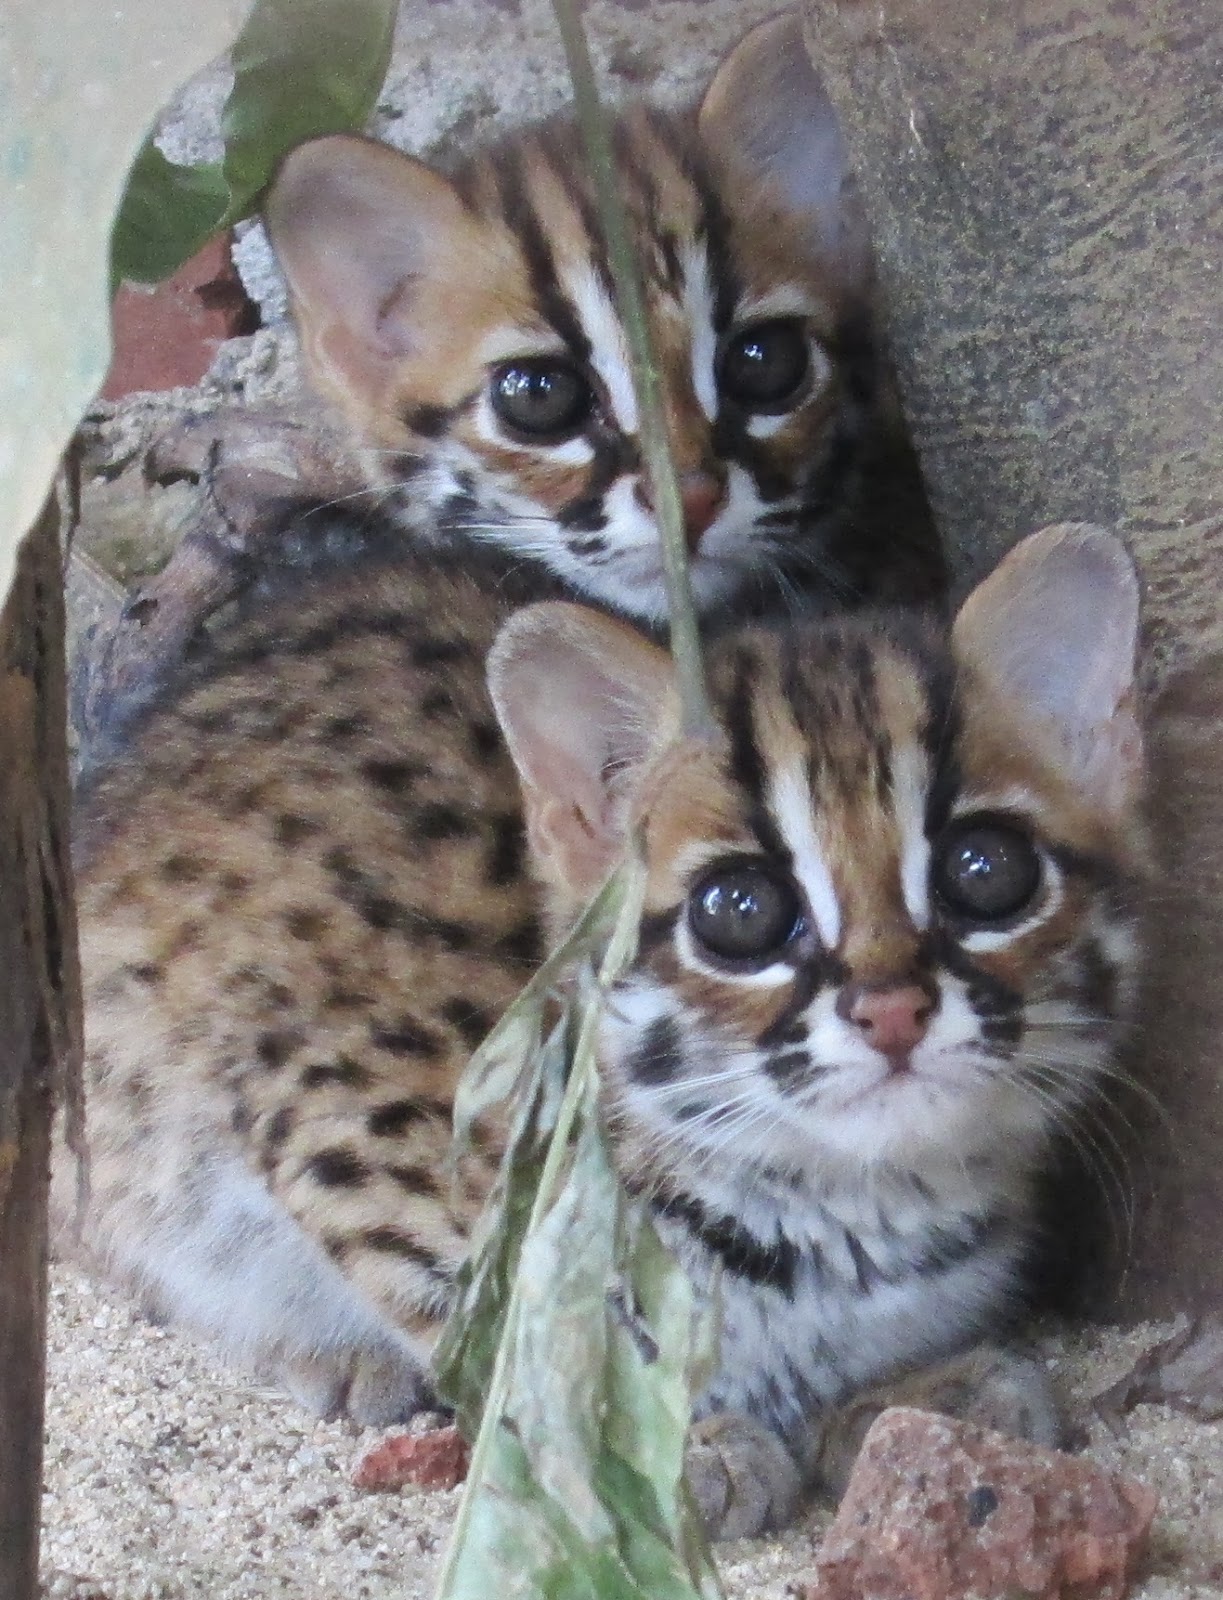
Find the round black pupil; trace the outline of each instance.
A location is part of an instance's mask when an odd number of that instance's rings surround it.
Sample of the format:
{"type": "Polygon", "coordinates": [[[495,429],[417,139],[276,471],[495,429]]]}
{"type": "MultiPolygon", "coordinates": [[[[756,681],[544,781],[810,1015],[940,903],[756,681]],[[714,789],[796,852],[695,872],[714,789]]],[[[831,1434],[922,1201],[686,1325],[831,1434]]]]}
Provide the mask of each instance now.
{"type": "Polygon", "coordinates": [[[566,365],[553,362],[518,362],[503,368],[494,378],[492,396],[494,409],[502,419],[521,432],[533,434],[556,434],[568,432],[584,417],[589,407],[589,390],[583,378],[566,365]]]}
{"type": "Polygon", "coordinates": [[[1012,915],[1022,909],[1034,895],[1039,881],[1039,860],[1031,842],[1021,832],[995,827],[978,827],[955,836],[945,849],[940,870],[940,889],[953,908],[973,917],[989,920],[1012,915]]]}
{"type": "Polygon", "coordinates": [[[777,321],[758,325],[739,334],[727,349],[722,368],[722,386],[731,397],[750,407],[775,405],[793,396],[807,374],[809,358],[806,337],[800,324],[789,321],[777,321]]]}
{"type": "Polygon", "coordinates": [[[792,891],[765,874],[748,868],[722,872],[699,884],[692,901],[690,920],[693,932],[699,942],[716,955],[734,959],[759,958],[775,952],[788,941],[797,923],[797,905],[792,891]]]}

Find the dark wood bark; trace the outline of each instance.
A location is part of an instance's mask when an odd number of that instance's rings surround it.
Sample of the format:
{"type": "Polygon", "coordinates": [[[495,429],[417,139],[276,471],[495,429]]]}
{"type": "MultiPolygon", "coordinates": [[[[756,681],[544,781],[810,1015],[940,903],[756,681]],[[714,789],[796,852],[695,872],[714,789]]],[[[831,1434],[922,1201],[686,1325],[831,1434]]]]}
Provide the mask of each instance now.
{"type": "Polygon", "coordinates": [[[7,1600],[34,1600],[37,1591],[38,1539],[43,1438],[48,1182],[51,1123],[56,1099],[65,1085],[76,1082],[80,1032],[75,930],[68,848],[68,776],[65,731],[64,633],[61,563],[54,506],[50,505],[20,551],[14,587],[0,617],[0,1309],[0,1594],[7,1600]]]}

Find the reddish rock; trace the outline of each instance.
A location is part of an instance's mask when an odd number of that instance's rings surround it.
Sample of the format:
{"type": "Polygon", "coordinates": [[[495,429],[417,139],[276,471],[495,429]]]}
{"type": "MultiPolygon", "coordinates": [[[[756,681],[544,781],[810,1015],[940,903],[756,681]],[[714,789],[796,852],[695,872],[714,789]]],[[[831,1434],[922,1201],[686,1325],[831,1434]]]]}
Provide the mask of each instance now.
{"type": "Polygon", "coordinates": [[[1139,1482],[1110,1472],[1089,1460],[1040,1448],[940,1416],[905,1407],[883,1412],[869,1430],[837,1516],[818,1554],[815,1581],[805,1590],[805,1600],[1121,1600],[1144,1549],[1158,1502],[1156,1493],[1139,1482]]]}
{"type": "Polygon", "coordinates": [[[138,391],[159,390],[198,383],[211,364],[221,341],[254,331],[258,324],[257,310],[247,297],[231,261],[229,235],[214,239],[170,278],[155,287],[121,284],[112,309],[114,355],[100,398],[113,400],[138,391]]]}
{"type": "Polygon", "coordinates": [[[367,1450],[358,1461],[352,1473],[352,1481],[357,1488],[384,1491],[396,1491],[408,1484],[427,1489],[452,1489],[465,1480],[469,1458],[468,1447],[455,1427],[447,1426],[419,1434],[402,1433],[388,1436],[367,1450]]]}

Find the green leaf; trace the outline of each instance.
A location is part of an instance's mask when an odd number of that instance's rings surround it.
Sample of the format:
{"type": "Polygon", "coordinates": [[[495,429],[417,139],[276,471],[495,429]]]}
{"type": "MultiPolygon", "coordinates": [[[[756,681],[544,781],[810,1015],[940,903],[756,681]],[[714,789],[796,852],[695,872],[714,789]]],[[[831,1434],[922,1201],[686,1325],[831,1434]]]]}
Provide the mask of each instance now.
{"type": "Polygon", "coordinates": [[[231,54],[235,82],[222,116],[223,161],[194,167],[175,165],[163,156],[149,137],[133,167],[112,239],[112,279],[157,282],[173,273],[216,232],[252,212],[286,151],[310,137],[363,128],[373,109],[389,63],[398,0],[257,0],[231,54]]]}
{"type": "MultiPolygon", "coordinates": [[[[710,1370],[712,1342],[709,1320],[696,1314],[691,1284],[660,1243],[642,1207],[623,1194],[600,1121],[596,1050],[601,1010],[608,990],[634,956],[645,871],[635,859],[613,876],[557,959],[589,961],[591,941],[600,931],[608,946],[596,981],[585,981],[543,1043],[523,1008],[492,1054],[495,1064],[475,1063],[484,1114],[492,1083],[522,1095],[497,1186],[461,1280],[459,1303],[443,1337],[435,1363],[440,1387],[456,1404],[465,1431],[481,1417],[469,1475],[439,1594],[442,1600],[511,1600],[715,1600],[721,1592],[681,1476],[692,1397],[710,1370]]],[[[532,1016],[542,1022],[541,987],[532,1016]]]]}

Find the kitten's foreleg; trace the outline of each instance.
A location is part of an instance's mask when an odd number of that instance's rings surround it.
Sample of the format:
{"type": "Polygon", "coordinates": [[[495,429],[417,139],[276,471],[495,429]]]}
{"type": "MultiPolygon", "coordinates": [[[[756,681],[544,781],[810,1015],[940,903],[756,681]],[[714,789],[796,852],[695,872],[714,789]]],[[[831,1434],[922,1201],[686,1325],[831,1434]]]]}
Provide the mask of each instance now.
{"type": "Polygon", "coordinates": [[[1064,1431],[1059,1404],[1047,1370],[1032,1354],[984,1343],[947,1360],[871,1386],[822,1418],[813,1440],[811,1487],[825,1497],[840,1500],[866,1433],[879,1413],[891,1406],[906,1406],[933,1411],[1054,1449],[1064,1441],[1064,1431]]]}
{"type": "Polygon", "coordinates": [[[803,1491],[803,1472],[783,1441],[764,1425],[740,1412],[721,1412],[697,1421],[690,1431],[686,1453],[686,1479],[711,1539],[750,1537],[785,1526],[795,1518],[803,1491]]]}
{"type": "Polygon", "coordinates": [[[149,1308],[212,1337],[261,1378],[283,1386],[304,1406],[322,1416],[346,1415],[362,1425],[390,1426],[434,1405],[423,1358],[410,1339],[361,1294],[281,1204],[236,1157],[218,1152],[192,1162],[170,1194],[160,1191],[150,1205],[105,1204],[105,1191],[98,1197],[101,1223],[94,1242],[124,1278],[135,1282],[149,1308]]]}

